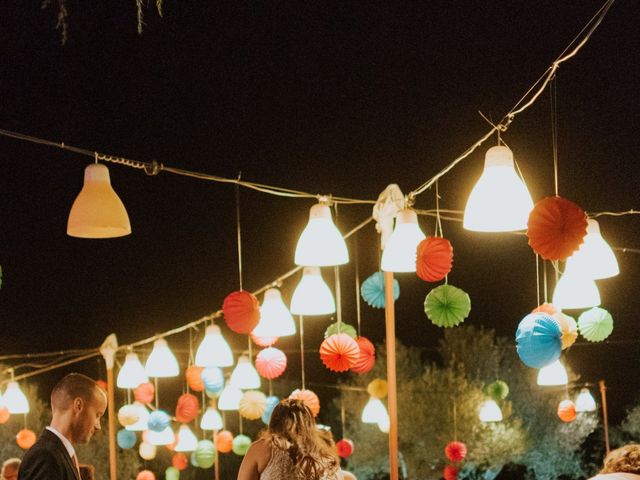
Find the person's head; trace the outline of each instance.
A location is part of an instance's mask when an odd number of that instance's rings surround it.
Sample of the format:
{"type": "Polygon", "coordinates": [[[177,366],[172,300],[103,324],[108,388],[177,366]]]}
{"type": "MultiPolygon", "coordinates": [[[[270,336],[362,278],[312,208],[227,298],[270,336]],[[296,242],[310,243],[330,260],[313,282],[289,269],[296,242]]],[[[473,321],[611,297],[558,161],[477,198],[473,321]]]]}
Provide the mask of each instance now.
{"type": "Polygon", "coordinates": [[[77,373],[72,373],[60,380],[51,393],[51,403],[53,414],[52,426],[61,432],[73,443],[87,443],[95,432],[101,429],[100,422],[107,405],[106,395],[93,379],[77,373]]]}
{"type": "Polygon", "coordinates": [[[296,437],[305,437],[310,438],[315,437],[316,431],[316,425],[312,414],[309,408],[305,405],[303,401],[295,399],[285,399],[276,405],[272,413],[269,424],[269,432],[290,440],[296,437]]]}
{"type": "Polygon", "coordinates": [[[625,473],[640,474],[640,445],[636,444],[630,444],[611,451],[606,457],[604,461],[604,467],[600,473],[625,473]]]}
{"type": "Polygon", "coordinates": [[[18,472],[21,462],[20,458],[11,458],[3,462],[0,474],[0,480],[17,480],[18,476],[18,472]]]}

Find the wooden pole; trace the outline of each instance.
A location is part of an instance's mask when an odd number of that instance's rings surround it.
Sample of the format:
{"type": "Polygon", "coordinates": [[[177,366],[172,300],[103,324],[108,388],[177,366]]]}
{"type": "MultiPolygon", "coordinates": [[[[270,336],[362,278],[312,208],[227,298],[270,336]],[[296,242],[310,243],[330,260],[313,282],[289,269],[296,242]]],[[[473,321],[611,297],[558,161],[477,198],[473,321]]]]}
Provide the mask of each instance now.
{"type": "Polygon", "coordinates": [[[603,416],[604,429],[605,441],[606,455],[608,455],[610,451],[609,437],[608,428],[608,413],[606,399],[606,386],[604,380],[599,380],[599,386],[601,397],[603,416]]]}
{"type": "Polygon", "coordinates": [[[385,311],[387,362],[388,399],[389,427],[389,456],[390,480],[398,480],[398,433],[397,410],[396,366],[395,323],[394,293],[393,286],[394,276],[393,272],[384,272],[385,278],[385,311]]]}
{"type": "Polygon", "coordinates": [[[115,420],[116,416],[115,411],[115,391],[113,367],[107,369],[108,401],[108,413],[109,435],[109,454],[110,476],[110,480],[116,480],[117,476],[116,451],[116,427],[115,420]]]}

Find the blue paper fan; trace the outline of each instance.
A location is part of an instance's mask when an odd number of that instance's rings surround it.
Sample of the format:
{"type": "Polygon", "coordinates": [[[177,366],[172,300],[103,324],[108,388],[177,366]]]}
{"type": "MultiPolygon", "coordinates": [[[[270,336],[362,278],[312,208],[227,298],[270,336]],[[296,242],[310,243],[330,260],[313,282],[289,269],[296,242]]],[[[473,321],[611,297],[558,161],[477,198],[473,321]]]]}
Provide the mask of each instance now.
{"type": "MultiPolygon", "coordinates": [[[[367,304],[374,308],[385,308],[385,283],[384,274],[381,272],[376,272],[370,276],[362,283],[361,292],[362,297],[367,304]]],[[[399,299],[400,289],[398,281],[394,278],[394,300],[399,299]]]]}

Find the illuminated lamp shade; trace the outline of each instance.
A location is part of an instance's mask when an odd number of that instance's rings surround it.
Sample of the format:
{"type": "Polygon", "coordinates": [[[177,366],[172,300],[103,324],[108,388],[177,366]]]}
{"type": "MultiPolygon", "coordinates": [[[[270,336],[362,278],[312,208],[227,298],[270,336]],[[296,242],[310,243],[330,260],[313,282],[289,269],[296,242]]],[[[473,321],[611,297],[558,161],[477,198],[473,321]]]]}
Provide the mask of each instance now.
{"type": "Polygon", "coordinates": [[[559,360],[556,361],[540,369],[537,378],[537,384],[541,386],[551,386],[568,385],[568,376],[565,368],[559,360]]]}
{"type": "Polygon", "coordinates": [[[308,266],[303,269],[302,278],[296,287],[292,296],[291,305],[291,313],[298,315],[325,315],[335,313],[336,309],[334,298],[329,288],[322,278],[320,268],[315,266],[308,266]]]}
{"type": "Polygon", "coordinates": [[[458,469],[456,466],[452,465],[446,465],[443,470],[443,476],[444,480],[457,480],[458,478],[458,469]]]}
{"type": "Polygon", "coordinates": [[[141,383],[138,387],[134,389],[134,396],[135,400],[143,404],[148,404],[152,402],[154,398],[155,394],[155,388],[153,384],[148,382],[146,383],[141,383]]]}
{"type": "Polygon", "coordinates": [[[228,453],[232,451],[233,445],[233,436],[231,432],[227,430],[223,430],[215,434],[214,439],[214,443],[217,450],[221,453],[228,453]]]}
{"type": "Polygon", "coordinates": [[[382,271],[397,272],[416,272],[416,255],[418,244],[426,237],[419,226],[416,211],[409,209],[399,211],[396,217],[395,229],[387,241],[382,255],[381,264],[382,271]]]}
{"type": "Polygon", "coordinates": [[[165,480],[179,480],[180,475],[180,471],[176,468],[172,466],[170,466],[165,470],[165,474],[164,476],[165,480]]]}
{"type": "Polygon", "coordinates": [[[287,366],[287,356],[280,350],[274,347],[270,347],[260,351],[257,355],[255,360],[257,372],[263,377],[270,380],[274,379],[283,374],[287,366]]]}
{"type": "Polygon", "coordinates": [[[222,335],[220,328],[216,325],[211,325],[206,328],[204,338],[196,352],[195,365],[203,367],[227,367],[233,365],[234,361],[232,352],[228,344],[222,335]]]}
{"type": "Polygon", "coordinates": [[[214,430],[212,431],[221,430],[223,427],[222,418],[218,410],[212,406],[209,406],[202,417],[200,424],[200,428],[203,430],[214,430]]]}
{"type": "Polygon", "coordinates": [[[195,365],[190,365],[185,371],[185,375],[187,383],[190,389],[196,392],[201,392],[205,390],[204,381],[203,383],[202,374],[204,367],[200,367],[195,365]]]}
{"type": "Polygon", "coordinates": [[[575,408],[576,412],[592,412],[596,410],[596,404],[595,400],[587,388],[582,388],[576,399],[575,404],[575,408]]]}
{"type": "Polygon", "coordinates": [[[150,443],[142,441],[139,446],[138,452],[141,458],[145,460],[151,460],[155,458],[157,451],[156,446],[150,443]]]}
{"type": "Polygon", "coordinates": [[[240,389],[228,383],[224,388],[219,398],[218,403],[218,408],[223,411],[238,410],[239,408],[240,400],[243,394],[240,389]]]}
{"type": "Polygon", "coordinates": [[[324,337],[326,339],[333,335],[342,333],[347,335],[354,339],[358,336],[355,327],[344,322],[334,322],[325,330],[324,337]]]}
{"type": "Polygon", "coordinates": [[[353,454],[354,450],[354,445],[352,441],[344,438],[336,442],[336,447],[338,454],[341,458],[347,459],[353,454]]]}
{"type": "Polygon", "coordinates": [[[446,445],[444,450],[446,458],[449,460],[456,463],[460,462],[466,457],[467,453],[467,448],[465,444],[461,442],[457,441],[452,441],[446,445]]]}
{"type": "Polygon", "coordinates": [[[524,317],[519,324],[516,333],[516,351],[522,362],[526,365],[533,368],[541,368],[554,362],[560,357],[562,346],[561,338],[562,334],[559,323],[549,315],[541,313],[533,313],[524,317]]]}
{"type": "Polygon", "coordinates": [[[486,387],[486,391],[487,395],[495,401],[504,400],[508,396],[509,392],[509,388],[507,383],[501,380],[496,380],[490,384],[486,387]]]}
{"type": "Polygon", "coordinates": [[[371,341],[364,337],[358,337],[354,340],[357,342],[359,349],[359,353],[358,358],[353,366],[351,367],[351,371],[355,373],[362,374],[369,373],[375,364],[375,348],[371,341]]]}
{"type": "Polygon", "coordinates": [[[382,418],[378,420],[377,425],[380,431],[384,433],[388,434],[390,429],[390,420],[389,416],[385,411],[385,415],[382,418]]]}
{"type": "Polygon", "coordinates": [[[320,357],[322,362],[329,370],[337,372],[343,372],[352,368],[356,363],[359,357],[360,350],[356,341],[350,336],[344,333],[340,333],[332,335],[323,341],[320,347],[320,357]]]}
{"type": "Polygon", "coordinates": [[[424,302],[424,309],[425,313],[432,323],[438,326],[446,328],[457,326],[467,318],[471,309],[471,303],[469,295],[461,289],[451,285],[445,284],[432,289],[427,295],[424,302]]]}
{"type": "Polygon", "coordinates": [[[584,242],[576,252],[567,259],[567,268],[571,268],[571,270],[592,279],[600,279],[612,277],[619,274],[619,268],[617,260],[611,248],[601,235],[599,225],[597,221],[593,219],[588,219],[587,234],[584,239],[584,242]]]}
{"type": "Polygon", "coordinates": [[[293,335],[296,333],[295,323],[291,314],[282,300],[280,290],[276,288],[270,288],[265,292],[263,303],[260,309],[260,321],[252,333],[253,336],[264,337],[281,337],[293,335]]]}
{"type": "Polygon", "coordinates": [[[271,346],[277,342],[279,338],[278,337],[258,336],[251,334],[251,338],[254,343],[259,346],[263,347],[267,347],[271,346]]]}
{"type": "Polygon", "coordinates": [[[67,228],[67,234],[72,237],[89,238],[111,238],[124,236],[131,233],[131,227],[128,215],[122,202],[111,186],[108,168],[104,165],[96,163],[88,165],[85,169],[83,188],[74,201],[69,214],[67,228]]]}
{"type": "Polygon", "coordinates": [[[175,447],[175,452],[188,452],[195,451],[197,447],[198,439],[191,430],[188,425],[184,424],[180,426],[178,433],[178,441],[175,447]]]}
{"type": "Polygon", "coordinates": [[[25,450],[31,448],[35,444],[36,440],[36,434],[32,430],[26,429],[22,429],[17,433],[16,438],[16,442],[19,447],[25,450]]]}
{"type": "Polygon", "coordinates": [[[349,260],[348,251],[343,237],[333,222],[330,208],[327,204],[318,203],[310,208],[309,221],[298,241],[295,253],[295,264],[302,266],[332,266],[346,264],[349,260]]]}
{"type": "MultiPolygon", "coordinates": [[[[587,229],[587,221],[585,212],[576,204],[563,198],[556,196],[545,198],[537,203],[529,215],[527,232],[528,242],[536,254],[547,260],[564,260],[575,252],[583,242],[587,229]]],[[[562,306],[553,301],[554,305],[558,308],[562,308],[562,306]]]]}
{"type": "Polygon", "coordinates": [[[26,397],[20,388],[18,383],[14,381],[10,381],[3,396],[3,403],[11,414],[24,414],[30,411],[29,403],[26,397]]]}
{"type": "Polygon", "coordinates": [[[125,356],[125,362],[118,373],[117,382],[117,386],[120,388],[131,389],[135,389],[141,384],[149,382],[149,378],[145,372],[144,368],[140,362],[137,354],[130,352],[125,356]]]}
{"type": "Polygon", "coordinates": [[[134,402],[133,406],[136,410],[136,414],[138,419],[135,423],[125,426],[126,430],[133,431],[131,432],[139,431],[143,431],[148,429],[149,412],[146,407],[142,404],[138,402],[134,402]]]}
{"type": "Polygon", "coordinates": [[[578,328],[581,335],[587,340],[593,342],[599,342],[604,340],[613,332],[613,319],[610,313],[606,310],[598,307],[595,307],[583,313],[579,316],[578,324],[578,328]]]}
{"type": "Polygon", "coordinates": [[[364,423],[369,423],[376,424],[383,418],[388,415],[385,406],[379,398],[371,397],[370,398],[362,412],[361,417],[361,421],[364,423]]]}
{"type": "Polygon", "coordinates": [[[587,278],[576,273],[567,268],[560,278],[554,290],[553,297],[553,303],[560,309],[579,309],[588,308],[600,305],[601,301],[598,289],[594,280],[587,278]]]}
{"type": "Polygon", "coordinates": [[[156,476],[155,475],[152,471],[148,470],[142,470],[137,474],[136,479],[137,480],[156,480],[156,476]]]}
{"type": "Polygon", "coordinates": [[[249,292],[241,290],[233,292],[225,297],[222,308],[226,324],[232,331],[242,334],[250,334],[258,324],[260,317],[260,309],[258,300],[254,295],[249,292]]]}
{"type": "MultiPolygon", "coordinates": [[[[385,282],[384,273],[380,272],[375,272],[362,283],[360,290],[361,295],[364,301],[373,308],[385,308],[385,282]]],[[[398,300],[400,293],[400,288],[398,280],[394,279],[393,283],[394,297],[394,301],[398,300]]]]}
{"type": "Polygon", "coordinates": [[[172,429],[169,426],[160,432],[149,430],[147,437],[148,443],[158,446],[167,445],[172,445],[175,441],[175,435],[172,429]]]}
{"type": "Polygon", "coordinates": [[[178,399],[176,407],[176,420],[181,423],[188,423],[194,420],[198,416],[199,408],[199,402],[197,397],[191,394],[187,393],[181,395],[178,399]]]}
{"type": "Polygon", "coordinates": [[[576,417],[576,411],[575,404],[570,400],[566,399],[561,401],[558,406],[557,413],[558,416],[563,422],[568,423],[573,421],[576,417]]]}
{"type": "Polygon", "coordinates": [[[289,398],[301,400],[310,410],[313,416],[315,417],[319,414],[320,408],[320,402],[318,397],[313,391],[305,389],[296,389],[290,394],[289,398]]]}
{"type": "Polygon", "coordinates": [[[572,317],[561,312],[558,312],[552,315],[552,317],[557,320],[560,326],[562,334],[562,350],[568,348],[574,344],[576,340],[578,335],[577,328],[577,323],[572,317]]]}
{"type": "Polygon", "coordinates": [[[251,420],[255,420],[261,418],[266,408],[266,396],[262,392],[254,390],[249,390],[244,393],[240,400],[239,407],[239,414],[244,418],[251,420]]]}
{"type": "Polygon", "coordinates": [[[189,461],[184,453],[177,453],[172,456],[172,466],[178,470],[180,471],[184,470],[188,467],[189,461]]]}
{"type": "Polygon", "coordinates": [[[157,378],[164,377],[171,377],[178,376],[179,372],[179,367],[175,357],[169,348],[169,347],[165,339],[159,339],[154,342],[154,345],[152,351],[147,360],[145,367],[145,371],[148,376],[157,378]]]}
{"type": "Polygon", "coordinates": [[[120,448],[125,449],[130,449],[134,447],[136,443],[137,439],[135,432],[124,429],[122,429],[117,432],[116,441],[117,439],[117,444],[120,448]]]}
{"type": "Polygon", "coordinates": [[[381,399],[386,397],[388,393],[388,385],[387,381],[379,378],[376,378],[370,382],[367,386],[367,391],[369,395],[375,398],[381,399]]]}
{"type": "Polygon", "coordinates": [[[250,360],[248,356],[243,355],[239,357],[237,364],[230,377],[230,384],[240,389],[255,389],[259,388],[261,384],[260,377],[250,360]]]}
{"type": "Polygon", "coordinates": [[[245,435],[241,434],[233,438],[232,449],[233,453],[239,456],[244,456],[247,452],[252,443],[251,438],[245,435]]]}
{"type": "Polygon", "coordinates": [[[162,410],[156,410],[151,412],[149,416],[148,423],[149,430],[153,432],[159,433],[164,431],[170,426],[171,420],[167,413],[162,410]]]}
{"type": "Polygon", "coordinates": [[[138,421],[140,417],[140,413],[137,407],[133,404],[126,404],[121,407],[118,411],[117,417],[120,424],[125,427],[133,425],[138,421]]]}
{"type": "Polygon", "coordinates": [[[267,425],[268,425],[270,421],[271,415],[276,405],[279,403],[280,399],[275,396],[268,396],[266,400],[266,405],[265,410],[261,418],[262,422],[267,425]]]}
{"type": "Polygon", "coordinates": [[[505,146],[495,146],[486,151],[484,169],[482,175],[473,188],[467,201],[464,213],[463,227],[468,230],[484,232],[505,232],[525,229],[527,225],[527,218],[533,207],[533,201],[522,179],[518,176],[514,167],[513,152],[505,146]]]}
{"type": "Polygon", "coordinates": [[[213,466],[215,462],[215,447],[213,443],[209,440],[203,440],[199,441],[195,452],[195,456],[198,467],[205,469],[213,466]]]}
{"type": "Polygon", "coordinates": [[[453,249],[451,243],[447,240],[441,237],[434,237],[430,236],[422,240],[418,245],[417,250],[416,273],[418,277],[427,282],[437,282],[445,278],[452,269],[453,255],[453,249]]]}
{"type": "Polygon", "coordinates": [[[500,408],[497,403],[493,400],[490,399],[483,402],[480,406],[479,413],[479,417],[480,421],[485,423],[492,422],[497,422],[502,421],[502,413],[500,408]]]}

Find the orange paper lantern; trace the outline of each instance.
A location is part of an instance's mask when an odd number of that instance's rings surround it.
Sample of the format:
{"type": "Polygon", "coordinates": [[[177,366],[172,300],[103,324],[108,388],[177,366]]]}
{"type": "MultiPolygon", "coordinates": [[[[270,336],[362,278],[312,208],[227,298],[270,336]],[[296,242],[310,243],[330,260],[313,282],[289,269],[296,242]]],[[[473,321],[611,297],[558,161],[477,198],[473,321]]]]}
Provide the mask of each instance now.
{"type": "Polygon", "coordinates": [[[155,389],[153,383],[143,383],[137,387],[134,391],[134,396],[135,400],[143,404],[148,404],[152,402],[154,398],[155,393],[155,389]]]}
{"type": "Polygon", "coordinates": [[[255,363],[256,369],[261,376],[267,379],[271,380],[280,376],[285,371],[287,364],[287,358],[283,351],[276,348],[270,347],[259,352],[256,357],[255,363]]]}
{"type": "Polygon", "coordinates": [[[184,453],[177,453],[172,456],[172,466],[178,470],[180,471],[184,470],[188,467],[189,461],[184,453]]]}
{"type": "Polygon", "coordinates": [[[263,347],[268,347],[274,344],[278,341],[279,337],[259,336],[258,336],[251,334],[251,338],[256,345],[263,347]]]}
{"type": "Polygon", "coordinates": [[[188,423],[195,419],[198,415],[199,407],[199,403],[198,398],[191,394],[187,393],[182,395],[178,398],[176,409],[176,420],[181,423],[188,423]]]}
{"type": "Polygon", "coordinates": [[[260,318],[259,301],[254,295],[246,291],[236,291],[229,294],[224,300],[222,308],[227,326],[236,333],[245,334],[249,334],[257,325],[260,318]]]}
{"type": "Polygon", "coordinates": [[[529,239],[529,244],[535,252],[545,259],[550,260],[564,260],[579,248],[585,238],[588,223],[585,213],[579,206],[568,200],[557,196],[545,198],[537,203],[529,214],[527,235],[529,239]]]}
{"type": "Polygon", "coordinates": [[[214,441],[216,449],[221,453],[227,453],[232,451],[233,445],[233,436],[231,432],[227,430],[222,430],[215,435],[214,441]]]}
{"type": "Polygon", "coordinates": [[[315,417],[319,414],[320,408],[320,404],[319,400],[317,396],[313,391],[304,389],[296,389],[290,394],[289,398],[295,399],[302,400],[305,405],[309,408],[313,416],[315,417]]]}
{"type": "Polygon", "coordinates": [[[428,282],[436,282],[442,280],[451,271],[453,258],[453,249],[451,243],[447,240],[441,237],[430,237],[426,238],[419,243],[417,248],[416,273],[420,278],[428,282]]]}
{"type": "Polygon", "coordinates": [[[7,407],[0,407],[0,424],[2,424],[6,423],[9,419],[10,417],[10,413],[7,407]]]}
{"type": "Polygon", "coordinates": [[[28,449],[32,447],[36,441],[36,434],[32,430],[26,429],[22,429],[17,433],[16,438],[16,442],[20,448],[24,449],[28,449]]]}
{"type": "Polygon", "coordinates": [[[205,388],[201,375],[204,368],[193,365],[186,369],[185,374],[188,386],[192,390],[196,392],[202,392],[205,388]]]}
{"type": "Polygon", "coordinates": [[[360,374],[368,373],[373,367],[375,363],[375,348],[371,341],[364,337],[357,337],[355,340],[359,348],[359,356],[355,363],[351,368],[351,371],[360,374]]]}
{"type": "Polygon", "coordinates": [[[142,470],[137,474],[136,479],[137,480],[156,480],[156,476],[155,475],[152,471],[148,470],[142,470]]]}
{"type": "Polygon", "coordinates": [[[545,313],[549,315],[553,315],[556,314],[557,310],[551,303],[544,303],[533,309],[531,313],[545,313]]]}
{"type": "Polygon", "coordinates": [[[348,370],[354,366],[359,358],[360,352],[357,342],[350,336],[344,333],[339,333],[330,336],[321,343],[320,350],[320,357],[324,365],[330,370],[337,372],[343,372],[348,370]]]}
{"type": "Polygon", "coordinates": [[[576,418],[576,413],[575,404],[570,400],[564,400],[559,403],[557,413],[558,417],[564,422],[568,423],[572,421],[576,418]]]}

